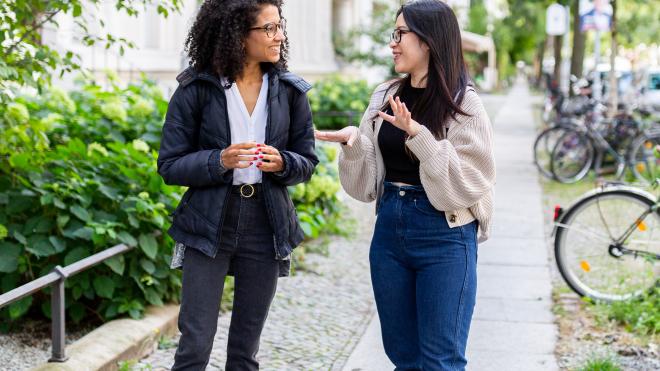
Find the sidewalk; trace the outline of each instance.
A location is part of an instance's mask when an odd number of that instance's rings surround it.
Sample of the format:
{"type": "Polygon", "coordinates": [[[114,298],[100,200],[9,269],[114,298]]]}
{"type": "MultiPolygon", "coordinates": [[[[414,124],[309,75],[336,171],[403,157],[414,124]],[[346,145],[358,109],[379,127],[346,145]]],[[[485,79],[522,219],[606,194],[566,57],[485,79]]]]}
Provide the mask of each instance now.
{"type": "MultiPolygon", "coordinates": [[[[491,239],[479,247],[477,302],[468,343],[468,369],[508,371],[517,370],[558,370],[554,354],[557,330],[551,310],[551,282],[548,258],[544,240],[543,211],[541,207],[541,190],[532,160],[532,148],[534,132],[531,100],[525,82],[519,82],[510,92],[498,114],[492,118],[494,127],[497,168],[497,185],[495,193],[495,212],[491,239]]],[[[375,314],[365,332],[344,367],[344,371],[380,371],[394,368],[382,350],[378,318],[375,314]]],[[[488,109],[488,97],[484,95],[484,101],[488,109]]]]}

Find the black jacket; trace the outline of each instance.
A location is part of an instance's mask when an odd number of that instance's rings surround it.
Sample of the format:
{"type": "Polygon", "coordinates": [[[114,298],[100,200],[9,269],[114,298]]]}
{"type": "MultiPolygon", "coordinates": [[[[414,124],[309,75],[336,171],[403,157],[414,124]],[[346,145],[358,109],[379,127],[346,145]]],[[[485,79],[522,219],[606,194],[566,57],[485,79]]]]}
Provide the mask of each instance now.
{"type": "MultiPolygon", "coordinates": [[[[162,133],[162,139],[157,164],[159,173],[167,184],[189,187],[173,214],[173,223],[168,232],[173,239],[198,250],[210,257],[215,257],[220,241],[226,202],[233,179],[233,169],[222,170],[220,163],[220,151],[232,144],[225,92],[220,79],[208,73],[198,73],[191,66],[178,76],[179,85],[170,100],[162,133]]],[[[262,182],[269,218],[274,231],[276,259],[286,260],[291,252],[304,238],[293,204],[287,191],[287,186],[309,181],[318,162],[315,149],[311,110],[306,94],[311,87],[305,80],[293,74],[273,69],[269,72],[268,101],[268,119],[266,129],[265,144],[278,148],[283,159],[285,169],[280,173],[263,172],[262,182]]]]}

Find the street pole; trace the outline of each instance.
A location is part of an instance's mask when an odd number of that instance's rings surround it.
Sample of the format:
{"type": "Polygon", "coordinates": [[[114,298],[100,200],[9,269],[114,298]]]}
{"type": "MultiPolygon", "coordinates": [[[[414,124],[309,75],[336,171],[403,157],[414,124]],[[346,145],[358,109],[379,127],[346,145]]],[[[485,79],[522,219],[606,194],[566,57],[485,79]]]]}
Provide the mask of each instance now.
{"type": "Polygon", "coordinates": [[[595,63],[594,70],[595,75],[594,76],[593,89],[592,93],[594,99],[598,102],[600,102],[602,94],[601,81],[600,74],[598,70],[598,66],[600,58],[600,45],[601,31],[596,27],[594,49],[594,59],[595,63]]]}
{"type": "Polygon", "coordinates": [[[570,12],[570,7],[565,5],[566,13],[566,31],[563,37],[563,53],[565,56],[562,60],[563,65],[561,71],[562,78],[561,84],[562,90],[566,97],[570,96],[569,95],[570,69],[570,64],[571,56],[569,43],[570,27],[571,23],[570,12]]]}

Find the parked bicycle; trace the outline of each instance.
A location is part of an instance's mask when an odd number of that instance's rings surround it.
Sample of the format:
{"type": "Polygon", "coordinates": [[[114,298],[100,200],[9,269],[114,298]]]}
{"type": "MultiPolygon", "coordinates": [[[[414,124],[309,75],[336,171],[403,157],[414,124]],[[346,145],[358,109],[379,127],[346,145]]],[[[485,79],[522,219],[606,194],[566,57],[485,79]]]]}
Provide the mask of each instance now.
{"type": "Polygon", "coordinates": [[[648,184],[653,181],[660,168],[660,159],[653,157],[653,148],[660,143],[660,126],[653,122],[636,119],[631,115],[623,113],[610,120],[602,116],[603,105],[596,105],[593,110],[586,115],[582,125],[574,125],[569,128],[564,128],[563,133],[556,141],[550,157],[550,168],[553,178],[563,183],[573,183],[581,180],[592,167],[597,175],[603,175],[607,159],[612,163],[614,175],[620,180],[628,167],[637,181],[648,184]]]}
{"type": "Polygon", "coordinates": [[[640,189],[620,184],[606,184],[582,196],[571,206],[564,210],[560,206],[555,207],[554,250],[557,265],[561,275],[571,289],[581,296],[586,296],[598,301],[613,301],[626,300],[640,295],[658,286],[660,274],[660,202],[656,196],[640,189]]]}

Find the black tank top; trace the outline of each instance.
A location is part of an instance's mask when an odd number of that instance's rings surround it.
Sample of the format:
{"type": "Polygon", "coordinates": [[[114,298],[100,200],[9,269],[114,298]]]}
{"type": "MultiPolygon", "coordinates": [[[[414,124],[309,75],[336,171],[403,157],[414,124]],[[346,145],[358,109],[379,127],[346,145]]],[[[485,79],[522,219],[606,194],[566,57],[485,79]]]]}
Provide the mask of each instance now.
{"type": "MultiPolygon", "coordinates": [[[[406,133],[387,121],[383,121],[378,134],[378,143],[383,159],[385,167],[385,180],[392,182],[400,182],[415,185],[421,185],[419,170],[419,161],[406,152],[405,139],[406,133]]],[[[410,84],[406,84],[400,97],[401,101],[405,103],[409,110],[424,92],[424,88],[415,88],[410,86],[410,84]]],[[[386,112],[392,116],[392,111],[390,107],[386,112]]]]}

